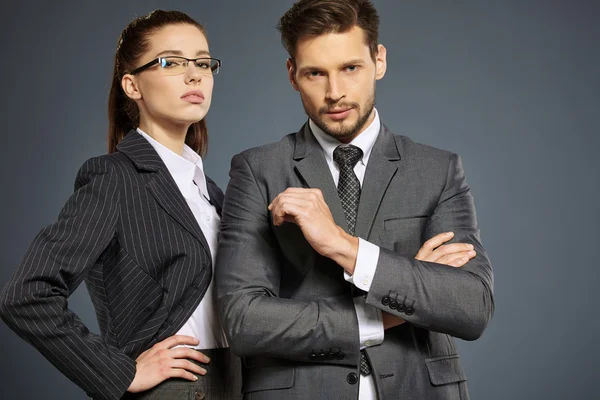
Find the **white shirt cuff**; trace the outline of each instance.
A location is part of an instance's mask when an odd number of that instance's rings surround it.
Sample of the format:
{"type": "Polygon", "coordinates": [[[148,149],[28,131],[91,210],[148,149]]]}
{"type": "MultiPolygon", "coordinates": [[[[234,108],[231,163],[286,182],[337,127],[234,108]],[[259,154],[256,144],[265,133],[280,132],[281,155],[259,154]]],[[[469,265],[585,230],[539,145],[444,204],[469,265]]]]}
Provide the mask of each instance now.
{"type": "Polygon", "coordinates": [[[350,275],[346,272],[344,272],[344,276],[345,280],[353,284],[360,289],[367,292],[369,291],[374,277],[377,265],[380,251],[379,247],[359,237],[359,241],[357,259],[354,274],[350,275]]]}
{"type": "Polygon", "coordinates": [[[356,311],[358,322],[360,345],[361,350],[365,348],[381,344],[384,339],[384,330],[381,310],[375,307],[366,304],[364,296],[358,296],[353,299],[356,311]]]}

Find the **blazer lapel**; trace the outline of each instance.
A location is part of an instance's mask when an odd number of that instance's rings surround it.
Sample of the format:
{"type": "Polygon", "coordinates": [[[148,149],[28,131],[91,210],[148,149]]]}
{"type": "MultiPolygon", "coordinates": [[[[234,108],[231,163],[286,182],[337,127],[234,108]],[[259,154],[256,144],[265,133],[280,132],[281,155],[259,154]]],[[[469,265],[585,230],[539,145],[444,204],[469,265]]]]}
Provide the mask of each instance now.
{"type": "Polygon", "coordinates": [[[210,197],[209,202],[212,206],[214,206],[217,213],[220,218],[222,213],[223,193],[213,181],[207,177],[207,186],[209,197],[210,197]]]}
{"type": "Polygon", "coordinates": [[[400,150],[397,146],[393,135],[382,123],[382,126],[371,153],[367,166],[363,182],[355,230],[355,235],[368,239],[373,223],[381,202],[392,179],[398,168],[398,162],[401,158],[400,150]]]}
{"type": "Polygon", "coordinates": [[[321,147],[314,137],[307,122],[296,136],[296,145],[293,158],[296,162],[295,168],[297,172],[308,187],[320,189],[337,225],[348,231],[347,223],[334,181],[321,147]]]}
{"type": "Polygon", "coordinates": [[[126,136],[117,147],[117,150],[123,153],[130,158],[138,170],[151,172],[155,175],[146,183],[146,187],[161,207],[180,225],[198,240],[210,255],[209,246],[193,214],[168,170],[150,143],[137,132],[132,130],[126,136]]]}

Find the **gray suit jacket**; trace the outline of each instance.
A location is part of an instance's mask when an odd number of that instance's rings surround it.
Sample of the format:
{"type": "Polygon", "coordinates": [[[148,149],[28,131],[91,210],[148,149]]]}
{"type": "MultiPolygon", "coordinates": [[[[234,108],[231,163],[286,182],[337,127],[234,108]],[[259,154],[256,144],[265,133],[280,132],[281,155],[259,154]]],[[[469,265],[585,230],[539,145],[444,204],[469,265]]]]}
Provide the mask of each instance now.
{"type": "MultiPolygon", "coordinates": [[[[341,227],[347,226],[334,183],[322,151],[307,124],[297,133],[286,136],[278,143],[248,150],[234,157],[224,203],[220,242],[215,276],[221,317],[233,351],[244,358],[243,391],[247,399],[356,399],[358,395],[359,332],[350,286],[343,278],[343,270],[331,260],[321,256],[312,249],[296,225],[289,223],[274,227],[267,206],[281,192],[290,187],[320,188],[336,222],[341,227]]],[[[468,399],[466,380],[452,337],[474,340],[482,334],[494,310],[492,268],[480,240],[472,197],[458,155],[415,143],[406,137],[393,135],[383,125],[368,162],[363,185],[355,234],[381,247],[380,255],[371,288],[366,297],[366,303],[405,319],[407,323],[386,331],[383,344],[367,348],[380,399],[468,399]],[[454,242],[473,243],[478,255],[461,269],[413,259],[426,239],[445,231],[455,231],[454,242]]]]}

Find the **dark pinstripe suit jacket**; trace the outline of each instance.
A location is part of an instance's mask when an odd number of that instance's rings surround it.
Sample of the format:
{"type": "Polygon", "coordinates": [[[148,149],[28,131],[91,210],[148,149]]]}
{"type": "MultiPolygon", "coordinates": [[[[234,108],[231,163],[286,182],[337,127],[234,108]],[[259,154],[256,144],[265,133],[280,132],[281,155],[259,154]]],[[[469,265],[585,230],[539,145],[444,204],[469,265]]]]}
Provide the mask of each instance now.
{"type": "MultiPolygon", "coordinates": [[[[135,374],[135,358],[154,344],[176,333],[193,312],[204,295],[212,276],[211,258],[208,245],[192,213],[163,162],[150,144],[136,132],[132,130],[119,145],[117,152],[88,160],[78,172],[74,192],[59,215],[58,221],[42,230],[31,245],[23,261],[1,294],[1,317],[10,327],[38,350],[63,373],[91,396],[98,399],[118,399],[126,392],[135,374]],[[91,333],[74,313],[68,309],[67,299],[84,278],[96,311],[102,336],[91,333]]],[[[213,181],[207,179],[208,192],[214,205],[220,214],[223,194],[213,181]]]]}

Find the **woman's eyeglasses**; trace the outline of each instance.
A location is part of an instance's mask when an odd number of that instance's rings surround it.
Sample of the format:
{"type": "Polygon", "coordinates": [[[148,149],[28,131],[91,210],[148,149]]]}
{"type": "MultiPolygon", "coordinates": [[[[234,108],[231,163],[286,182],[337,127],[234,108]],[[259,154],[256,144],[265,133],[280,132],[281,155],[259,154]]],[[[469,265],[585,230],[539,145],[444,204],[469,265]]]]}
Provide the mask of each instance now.
{"type": "Polygon", "coordinates": [[[207,57],[193,59],[177,56],[169,56],[165,57],[159,57],[131,71],[130,74],[135,75],[155,65],[158,65],[158,69],[161,75],[179,75],[185,73],[190,62],[193,62],[195,67],[201,74],[210,76],[218,74],[221,66],[221,60],[214,58],[205,58],[207,57]]]}

